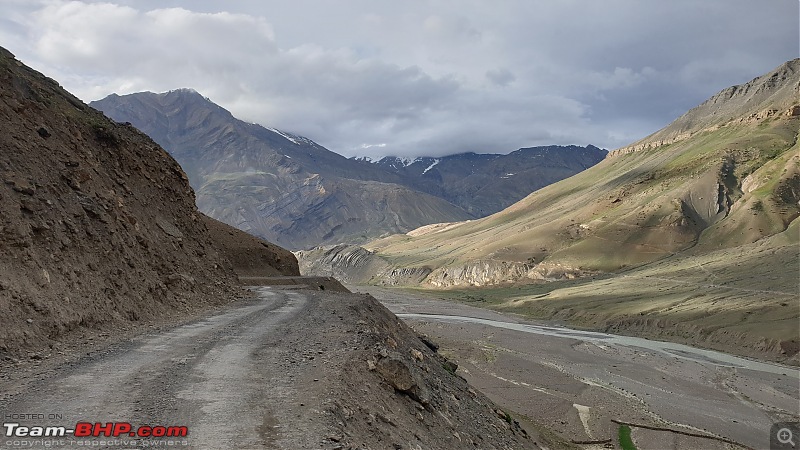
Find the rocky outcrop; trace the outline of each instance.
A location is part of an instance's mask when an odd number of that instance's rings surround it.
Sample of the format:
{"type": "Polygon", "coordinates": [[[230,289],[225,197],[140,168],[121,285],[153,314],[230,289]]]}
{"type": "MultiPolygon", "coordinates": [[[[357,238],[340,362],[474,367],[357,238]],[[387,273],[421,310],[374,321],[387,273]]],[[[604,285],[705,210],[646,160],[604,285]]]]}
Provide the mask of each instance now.
{"type": "Polygon", "coordinates": [[[797,101],[800,96],[800,59],[795,59],[785,63],[769,73],[756,78],[745,84],[733,86],[723,90],[700,105],[692,109],[661,130],[631,145],[609,152],[607,157],[611,158],[637,151],[652,149],[682,141],[699,134],[715,131],[722,127],[756,123],[780,116],[793,117],[800,114],[800,106],[797,101]]]}
{"type": "Polygon", "coordinates": [[[532,267],[528,264],[503,261],[476,261],[459,266],[449,266],[436,269],[425,281],[425,284],[440,288],[454,286],[484,286],[516,281],[525,277],[532,267]]]}
{"type": "MultiPolygon", "coordinates": [[[[380,354],[377,362],[371,364],[384,380],[390,384],[397,391],[407,394],[414,400],[418,402],[424,407],[430,405],[430,394],[424,382],[424,378],[419,374],[413,365],[409,365],[395,352],[390,353],[386,352],[385,356],[380,354]]],[[[424,358],[419,350],[412,349],[418,356],[421,361],[424,358]]]]}
{"type": "Polygon", "coordinates": [[[583,269],[558,263],[546,263],[534,264],[503,261],[476,261],[478,262],[453,267],[449,266],[440,268],[434,271],[422,283],[433,287],[440,288],[459,286],[469,286],[478,287],[517,282],[526,280],[551,281],[576,278],[596,273],[596,271],[587,271],[583,269]]]}
{"type": "Polygon", "coordinates": [[[585,276],[594,272],[557,263],[521,263],[493,260],[483,260],[457,266],[446,266],[433,270],[429,267],[399,267],[393,266],[378,254],[357,246],[340,245],[326,248],[295,252],[300,264],[301,274],[308,276],[332,276],[346,283],[388,286],[427,286],[439,288],[458,286],[487,286],[524,280],[551,281],[585,276]]]}
{"type": "Polygon", "coordinates": [[[400,268],[392,268],[391,270],[385,271],[378,276],[379,284],[387,286],[412,286],[421,284],[432,272],[430,268],[426,267],[404,267],[400,268]]]}
{"type": "Polygon", "coordinates": [[[298,260],[301,274],[308,276],[332,276],[345,283],[366,284],[378,278],[389,268],[389,264],[373,253],[360,246],[338,245],[330,247],[319,247],[311,250],[294,252],[298,260]]]}

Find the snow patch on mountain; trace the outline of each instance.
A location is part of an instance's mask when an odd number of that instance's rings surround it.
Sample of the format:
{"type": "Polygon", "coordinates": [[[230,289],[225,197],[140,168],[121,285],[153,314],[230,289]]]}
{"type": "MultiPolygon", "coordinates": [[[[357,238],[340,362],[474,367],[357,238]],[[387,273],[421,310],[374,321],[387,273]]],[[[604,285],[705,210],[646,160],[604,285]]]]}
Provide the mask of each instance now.
{"type": "Polygon", "coordinates": [[[271,128],[266,128],[270,131],[279,135],[293,143],[297,145],[307,144],[314,145],[315,143],[309,139],[304,137],[288,133],[277,129],[271,128]]]}
{"type": "Polygon", "coordinates": [[[423,175],[433,168],[435,166],[440,162],[440,159],[436,158],[433,163],[429,165],[426,169],[424,169],[422,173],[423,175]]]}

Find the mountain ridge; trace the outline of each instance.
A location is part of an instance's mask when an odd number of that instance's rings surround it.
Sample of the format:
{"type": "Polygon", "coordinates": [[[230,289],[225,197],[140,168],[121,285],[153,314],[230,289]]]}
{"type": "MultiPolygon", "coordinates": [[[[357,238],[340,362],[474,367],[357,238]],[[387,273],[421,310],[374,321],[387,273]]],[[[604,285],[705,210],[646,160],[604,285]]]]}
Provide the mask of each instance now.
{"type": "Polygon", "coordinates": [[[583,147],[572,145],[564,146],[552,145],[521,148],[506,154],[500,154],[467,152],[439,157],[429,157],[403,158],[388,156],[371,163],[409,179],[410,185],[424,192],[441,197],[465,210],[477,218],[489,215],[501,210],[532,192],[594,165],[606,157],[607,151],[591,145],[583,147]]]}
{"type": "Polygon", "coordinates": [[[193,90],[180,89],[161,94],[147,93],[110,96],[90,104],[118,121],[131,123],[150,135],[163,146],[180,162],[196,192],[199,209],[217,219],[284,247],[296,250],[321,245],[345,243],[363,243],[375,238],[408,231],[432,223],[466,220],[491,213],[542,186],[575,173],[601,160],[605,155],[600,149],[574,150],[574,156],[552,154],[552,160],[561,159],[553,168],[517,153],[505,157],[528,170],[523,183],[487,183],[486,177],[475,176],[463,183],[469,172],[447,174],[441,167],[417,174],[347,158],[326,149],[312,140],[286,132],[238,120],[230,112],[193,90]],[[450,191],[438,188],[443,172],[450,180],[450,191]]]}
{"type": "Polygon", "coordinates": [[[797,74],[800,70],[800,57],[786,62],[766,74],[754,78],[749,82],[724,89],[682,115],[666,127],[638,141],[610,152],[608,156],[611,157],[645,149],[655,148],[686,139],[701,131],[713,131],[732,121],[757,121],[783,114],[790,116],[800,115],[800,108],[797,101],[800,97],[800,81],[785,83],[790,79],[798,79],[797,74]],[[778,85],[778,89],[769,89],[778,85]]]}

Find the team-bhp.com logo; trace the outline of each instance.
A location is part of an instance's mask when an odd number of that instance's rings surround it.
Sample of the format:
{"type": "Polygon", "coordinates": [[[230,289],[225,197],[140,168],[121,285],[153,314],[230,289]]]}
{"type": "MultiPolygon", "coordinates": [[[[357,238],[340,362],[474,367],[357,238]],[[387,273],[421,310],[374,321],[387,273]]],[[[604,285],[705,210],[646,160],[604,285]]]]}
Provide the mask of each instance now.
{"type": "Polygon", "coordinates": [[[100,423],[78,422],[73,429],[62,426],[24,426],[18,423],[3,423],[6,437],[26,438],[33,437],[64,437],[71,436],[79,438],[98,437],[136,437],[140,438],[183,437],[188,436],[188,426],[154,426],[144,425],[135,427],[127,422],[116,422],[100,423]]]}

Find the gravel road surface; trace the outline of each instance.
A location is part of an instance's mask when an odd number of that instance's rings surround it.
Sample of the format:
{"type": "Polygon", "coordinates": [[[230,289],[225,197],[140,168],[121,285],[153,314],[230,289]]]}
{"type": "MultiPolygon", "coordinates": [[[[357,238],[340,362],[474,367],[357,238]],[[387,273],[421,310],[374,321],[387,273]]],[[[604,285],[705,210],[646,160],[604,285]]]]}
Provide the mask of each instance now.
{"type": "MultiPolygon", "coordinates": [[[[279,448],[278,435],[285,439],[294,433],[285,427],[294,405],[302,401],[303,394],[291,385],[295,375],[283,360],[275,343],[282,337],[283,327],[305,310],[310,293],[300,291],[281,291],[262,288],[256,290],[256,298],[242,302],[220,314],[166,331],[140,337],[106,354],[88,358],[37,382],[24,393],[1,405],[3,413],[24,420],[3,420],[25,426],[64,425],[71,429],[78,422],[130,422],[135,430],[140,426],[186,426],[189,436],[170,439],[176,447],[189,446],[196,448],[279,448]],[[38,418],[25,420],[25,416],[32,414],[38,418]]],[[[64,447],[77,446],[68,441],[92,441],[97,447],[147,447],[149,439],[129,436],[118,437],[119,445],[100,445],[100,441],[112,440],[104,436],[84,438],[67,437],[57,439],[68,443],[64,447]]],[[[3,447],[19,448],[48,445],[35,437],[4,438],[3,447]]],[[[305,429],[309,435],[320,435],[305,429]]]]}

